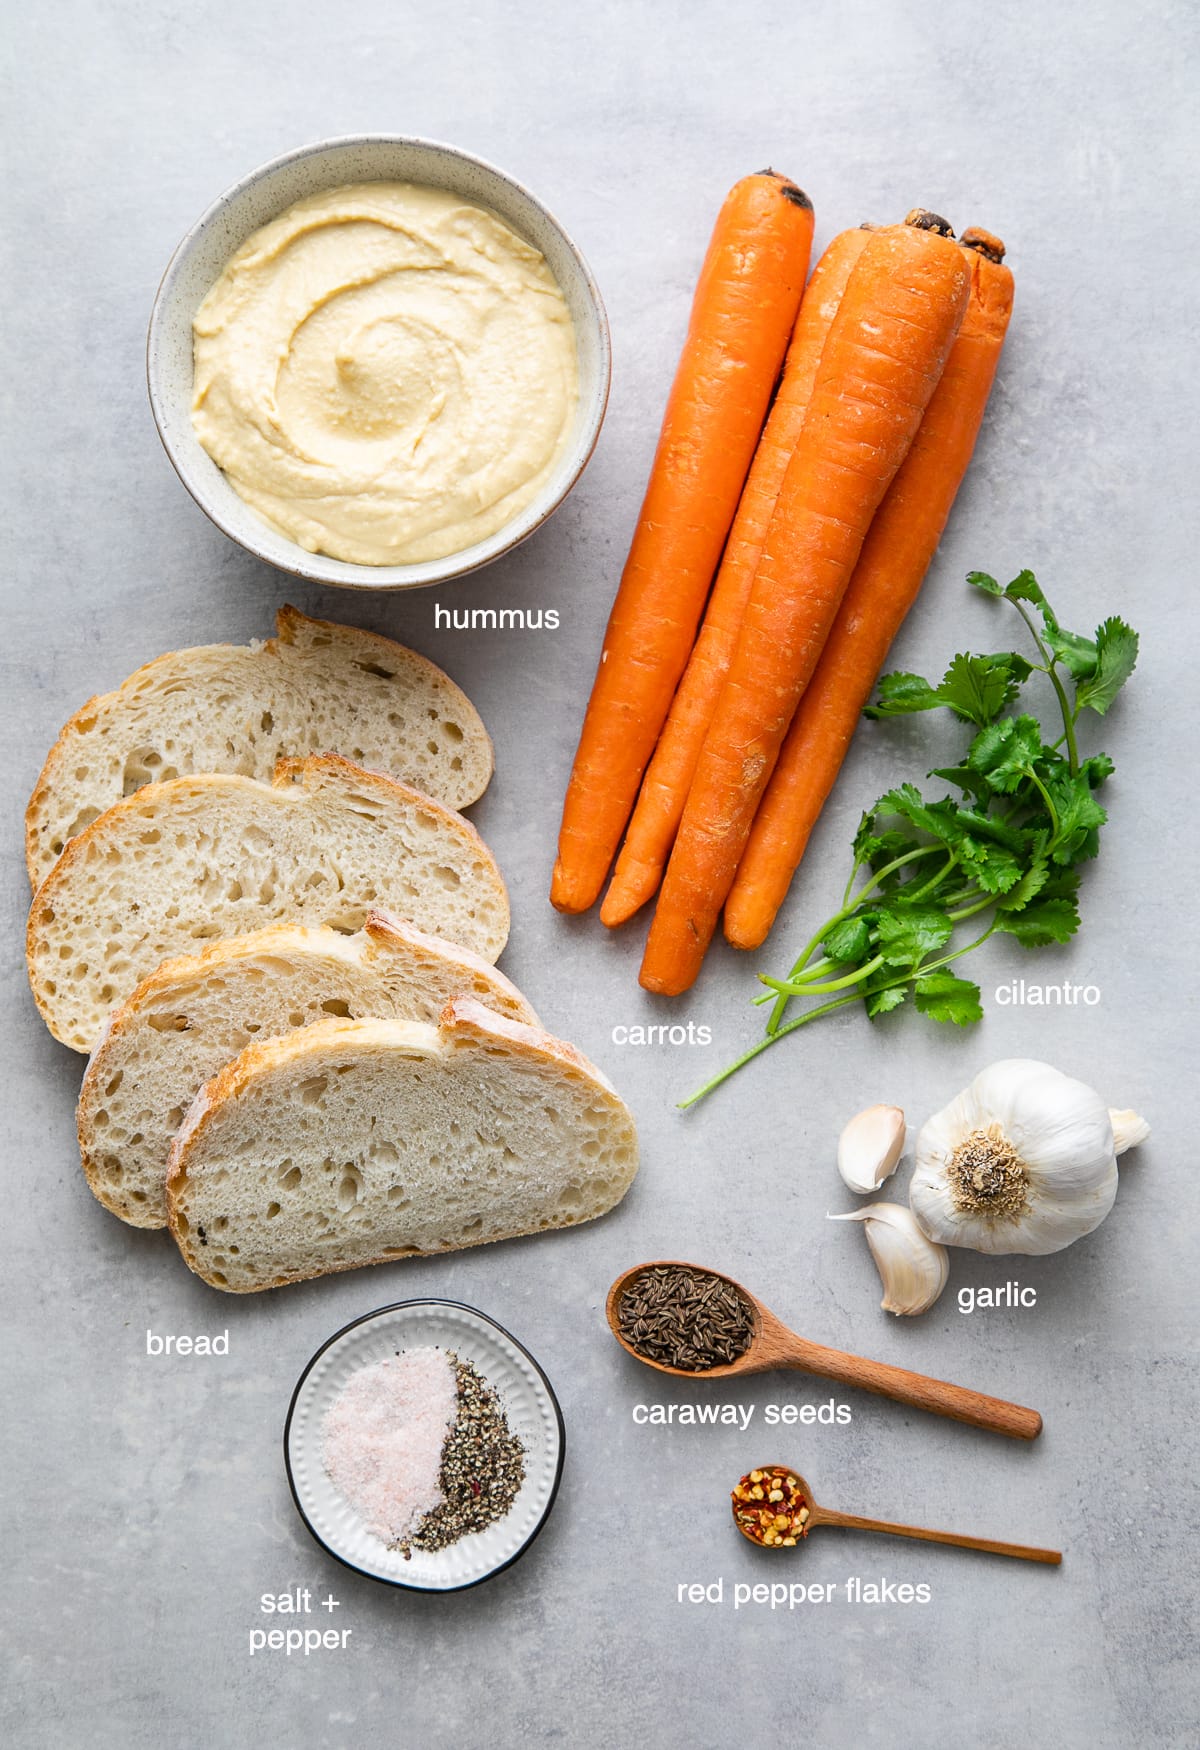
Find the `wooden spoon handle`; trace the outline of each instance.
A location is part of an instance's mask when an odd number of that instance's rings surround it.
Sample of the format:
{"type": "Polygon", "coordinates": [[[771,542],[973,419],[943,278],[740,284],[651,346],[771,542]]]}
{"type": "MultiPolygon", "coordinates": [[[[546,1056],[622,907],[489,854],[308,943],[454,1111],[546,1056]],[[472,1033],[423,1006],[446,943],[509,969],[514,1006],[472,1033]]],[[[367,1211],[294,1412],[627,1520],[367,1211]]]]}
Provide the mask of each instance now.
{"type": "Polygon", "coordinates": [[[832,1511],[820,1506],[814,1513],[814,1523],[877,1532],[1006,1556],[1051,1565],[1059,1565],[1062,1560],[1061,1552],[1032,1546],[1026,1546],[933,1530],[832,1511]]]}
{"type": "Polygon", "coordinates": [[[1014,1438],[1032,1440],[1042,1431],[1042,1418],[1036,1411],[913,1372],[830,1349],[794,1335],[775,1363],[796,1367],[938,1414],[1014,1438]]]}

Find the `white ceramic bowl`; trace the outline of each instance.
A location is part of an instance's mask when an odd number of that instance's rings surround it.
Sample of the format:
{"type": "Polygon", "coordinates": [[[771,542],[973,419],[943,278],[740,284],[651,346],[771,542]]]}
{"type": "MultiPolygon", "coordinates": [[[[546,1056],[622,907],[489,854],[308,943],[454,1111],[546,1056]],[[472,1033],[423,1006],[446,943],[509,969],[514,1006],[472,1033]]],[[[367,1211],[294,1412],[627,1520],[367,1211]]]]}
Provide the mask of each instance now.
{"type": "Polygon", "coordinates": [[[147,346],[148,388],[154,416],[166,452],[190,494],[218,527],[253,554],[289,573],[340,587],[394,589],[427,586],[476,570],[521,543],[551,515],[577,481],[594,448],[606,409],[611,369],[608,325],[601,296],[587,263],[555,218],[522,186],[488,163],[446,145],[403,136],[365,135],[332,140],[297,149],[257,169],[219,198],[186,234],[166,269],[152,309],[147,346]],[[236,492],[196,438],[191,421],[194,313],[236,249],[255,231],[305,196],[350,183],[383,180],[405,181],[446,189],[493,211],[542,253],[565,296],[576,334],[580,391],[572,440],[544,488],[519,515],[487,539],[441,559],[396,566],[364,566],[311,553],[262,521],[236,492]]]}
{"type": "Polygon", "coordinates": [[[514,1563],[532,1543],[553,1508],[566,1451],[563,1421],[553,1390],[538,1364],[507,1331],[476,1309],[446,1300],[414,1300],[383,1308],[350,1324],[329,1340],[308,1363],[295,1389],[285,1425],[284,1444],[288,1480],[299,1513],[316,1541],[346,1566],[385,1583],[410,1590],[448,1592],[475,1586],[514,1563]],[[451,1350],[470,1363],[499,1394],[509,1426],[525,1445],[525,1477],[516,1499],[504,1518],[440,1551],[413,1551],[409,1560],[376,1537],[331,1482],[322,1462],[322,1423],[325,1415],[354,1372],[405,1349],[429,1345],[451,1350]]]}

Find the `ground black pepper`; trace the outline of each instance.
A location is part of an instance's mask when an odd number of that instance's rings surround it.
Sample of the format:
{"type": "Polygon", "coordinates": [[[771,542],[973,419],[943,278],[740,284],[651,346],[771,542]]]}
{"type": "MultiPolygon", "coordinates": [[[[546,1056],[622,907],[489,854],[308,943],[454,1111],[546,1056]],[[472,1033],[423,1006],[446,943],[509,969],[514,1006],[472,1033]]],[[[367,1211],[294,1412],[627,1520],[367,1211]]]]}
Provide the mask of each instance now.
{"type": "Polygon", "coordinates": [[[456,1420],[443,1448],[439,1482],[444,1501],[421,1521],[411,1538],[397,1546],[409,1560],[412,1549],[439,1551],[503,1518],[513,1505],[525,1477],[525,1451],[522,1441],[510,1430],[499,1396],[470,1363],[448,1351],[456,1376],[458,1398],[456,1420]]]}

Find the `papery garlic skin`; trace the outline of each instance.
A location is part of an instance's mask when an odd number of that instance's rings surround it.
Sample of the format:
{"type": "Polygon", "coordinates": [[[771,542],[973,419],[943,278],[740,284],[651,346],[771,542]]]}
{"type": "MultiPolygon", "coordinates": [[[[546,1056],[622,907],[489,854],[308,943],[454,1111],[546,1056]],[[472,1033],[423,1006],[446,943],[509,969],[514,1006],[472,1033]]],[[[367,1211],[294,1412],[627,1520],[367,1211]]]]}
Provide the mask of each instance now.
{"type": "Polygon", "coordinates": [[[899,1107],[875,1104],[859,1113],[846,1124],[839,1139],[837,1154],[838,1171],[849,1189],[861,1195],[870,1194],[896,1170],[903,1152],[906,1133],[905,1116],[899,1107]]]}
{"type": "Polygon", "coordinates": [[[1115,1154],[1119,1157],[1129,1149],[1138,1146],[1147,1140],[1151,1133],[1149,1123],[1135,1112],[1130,1109],[1116,1110],[1110,1109],[1109,1115],[1113,1130],[1115,1154]]]}
{"type": "Polygon", "coordinates": [[[830,1215],[828,1219],[861,1222],[885,1292],[880,1308],[896,1315],[917,1315],[929,1309],[945,1288],[949,1273],[949,1257],[945,1248],[931,1240],[922,1230],[911,1210],[897,1204],[881,1202],[841,1215],[830,1215]]]}
{"type": "Polygon", "coordinates": [[[1092,1088],[1036,1060],[1003,1060],[980,1073],[965,1091],[924,1125],[917,1142],[915,1168],[910,1187],[910,1207],[931,1239],[988,1253],[1042,1255],[1060,1250],[1099,1226],[1114,1204],[1118,1179],[1113,1128],[1106,1104],[1092,1088]],[[956,1167],[971,1139],[990,1132],[1009,1145],[1017,1163],[999,1175],[1005,1180],[994,1200],[1008,1206],[990,1208],[986,1186],[976,1194],[965,1188],[956,1167]]]}

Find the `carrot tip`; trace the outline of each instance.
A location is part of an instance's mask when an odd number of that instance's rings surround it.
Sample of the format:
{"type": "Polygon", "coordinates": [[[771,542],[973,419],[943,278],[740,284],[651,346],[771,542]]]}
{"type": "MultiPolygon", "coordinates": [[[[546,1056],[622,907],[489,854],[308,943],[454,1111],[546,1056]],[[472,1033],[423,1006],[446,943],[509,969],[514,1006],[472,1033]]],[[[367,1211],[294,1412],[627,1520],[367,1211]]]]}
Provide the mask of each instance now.
{"type": "Polygon", "coordinates": [[[970,227],[964,231],[960,240],[963,246],[974,250],[998,265],[1003,263],[1006,251],[1003,241],[994,235],[978,227],[970,227]]]}
{"type": "Polygon", "coordinates": [[[783,185],[780,190],[783,197],[805,210],[812,210],[812,202],[802,189],[789,178],[769,166],[755,174],[776,179],[783,185]]]}
{"type": "Polygon", "coordinates": [[[904,223],[915,228],[934,231],[941,236],[953,238],[955,234],[953,228],[947,220],[939,215],[923,208],[914,208],[906,216],[904,223]]]}

